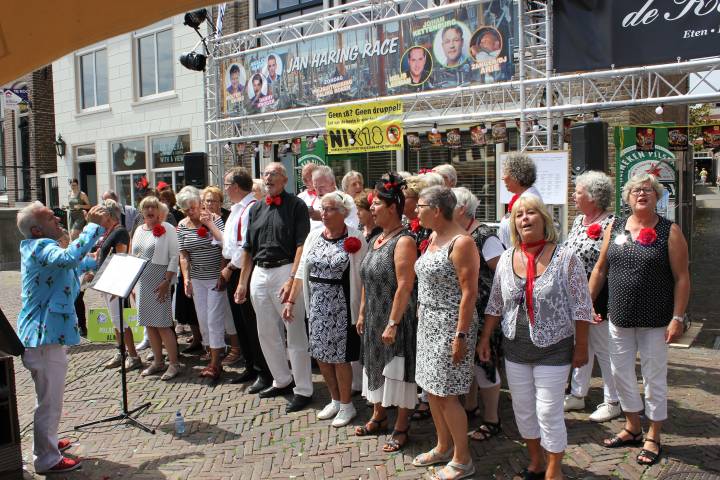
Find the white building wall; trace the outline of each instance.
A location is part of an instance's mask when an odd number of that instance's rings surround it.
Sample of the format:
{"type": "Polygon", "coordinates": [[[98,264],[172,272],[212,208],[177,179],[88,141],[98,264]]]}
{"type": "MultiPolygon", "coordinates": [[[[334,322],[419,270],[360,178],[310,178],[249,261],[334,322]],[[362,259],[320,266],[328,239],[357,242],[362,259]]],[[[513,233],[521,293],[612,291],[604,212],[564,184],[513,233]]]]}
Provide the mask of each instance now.
{"type": "MultiPolygon", "coordinates": [[[[136,86],[138,71],[135,61],[137,44],[132,33],[117,36],[61,58],[53,63],[56,132],[61,135],[67,144],[66,156],[58,159],[57,171],[59,179],[61,204],[66,204],[69,191],[69,179],[77,175],[77,161],[74,157],[76,146],[93,144],[96,149],[97,196],[107,189],[116,189],[112,171],[110,141],[161,134],[190,133],[191,151],[206,151],[205,142],[203,89],[203,74],[185,69],[178,61],[180,54],[191,50],[199,38],[195,32],[183,24],[183,16],[179,15],[138,32],[150,30],[159,25],[172,23],[173,32],[174,90],[151,97],[139,98],[139,90],[136,86]],[[109,105],[84,111],[80,109],[79,69],[77,65],[76,55],[96,47],[103,47],[107,49],[109,105]]],[[[146,140],[146,164],[148,179],[154,181],[151,170],[152,158],[149,141],[146,140]]]]}

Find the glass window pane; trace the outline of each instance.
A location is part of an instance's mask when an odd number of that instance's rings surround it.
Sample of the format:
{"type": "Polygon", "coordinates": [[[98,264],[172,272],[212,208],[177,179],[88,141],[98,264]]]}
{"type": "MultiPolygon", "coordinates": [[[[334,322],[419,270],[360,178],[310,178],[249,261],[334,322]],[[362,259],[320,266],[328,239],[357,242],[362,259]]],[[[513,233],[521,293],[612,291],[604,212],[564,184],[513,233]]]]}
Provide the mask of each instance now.
{"type": "Polygon", "coordinates": [[[158,93],[173,90],[174,86],[173,61],[173,44],[172,29],[157,33],[157,40],[158,64],[158,93]]]}
{"type": "Polygon", "coordinates": [[[138,204],[147,193],[147,189],[139,188],[142,184],[141,180],[144,178],[147,179],[146,175],[143,173],[139,173],[137,174],[132,174],[132,179],[133,197],[136,204],[138,204]]]}
{"type": "Polygon", "coordinates": [[[155,35],[149,35],[138,40],[138,49],[140,84],[140,96],[146,96],[156,93],[155,76],[155,35]]]}
{"type": "Polygon", "coordinates": [[[184,170],[179,170],[174,172],[175,178],[175,191],[178,191],[185,186],[186,186],[185,179],[184,170]]]}
{"type": "Polygon", "coordinates": [[[97,105],[104,105],[108,104],[108,78],[107,55],[107,51],[104,49],[99,51],[95,52],[95,69],[96,81],[97,101],[97,105]]]}
{"type": "Polygon", "coordinates": [[[281,9],[293,7],[298,5],[301,2],[298,0],[279,0],[279,8],[281,9]]]}
{"type": "Polygon", "coordinates": [[[95,155],[96,151],[95,150],[95,146],[93,145],[88,145],[84,146],[78,146],[76,149],[76,156],[78,157],[95,155]]]}
{"type": "Polygon", "coordinates": [[[95,81],[94,77],[93,54],[88,54],[80,57],[80,70],[82,89],[82,101],[81,106],[83,109],[95,106],[95,81]]]}
{"type": "Polygon", "coordinates": [[[277,9],[277,0],[257,0],[257,4],[258,14],[265,14],[273,11],[277,9]]]}
{"type": "Polygon", "coordinates": [[[155,186],[157,186],[160,182],[164,182],[172,186],[172,180],[173,172],[169,171],[171,172],[157,172],[154,174],[155,178],[155,186]]]}
{"type": "Polygon", "coordinates": [[[124,171],[146,169],[146,159],[145,144],[144,140],[130,140],[128,141],[116,142],[111,145],[113,161],[113,171],[124,171]]]}
{"type": "Polygon", "coordinates": [[[130,175],[116,175],[116,187],[115,189],[119,199],[120,204],[125,205],[131,205],[131,190],[130,175]]]}
{"type": "Polygon", "coordinates": [[[152,162],[153,168],[161,168],[183,166],[183,154],[190,151],[190,136],[186,134],[184,135],[177,135],[165,137],[152,138],[152,162]]]}

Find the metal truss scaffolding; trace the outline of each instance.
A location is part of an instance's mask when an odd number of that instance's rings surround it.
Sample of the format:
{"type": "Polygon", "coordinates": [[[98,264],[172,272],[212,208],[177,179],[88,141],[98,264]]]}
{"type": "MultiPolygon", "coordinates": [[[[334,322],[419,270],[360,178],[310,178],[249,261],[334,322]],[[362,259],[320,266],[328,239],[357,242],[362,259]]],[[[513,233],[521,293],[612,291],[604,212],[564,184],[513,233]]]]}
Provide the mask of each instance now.
{"type": "MultiPolygon", "coordinates": [[[[564,117],[597,111],[646,105],[690,104],[720,101],[720,84],[712,84],[710,74],[720,68],[720,56],[660,65],[604,70],[573,74],[555,74],[552,63],[552,0],[518,0],[516,4],[519,24],[518,48],[514,53],[517,69],[515,78],[511,81],[492,84],[484,84],[384,97],[403,101],[404,107],[404,124],[406,128],[430,128],[436,122],[444,126],[461,126],[482,122],[519,119],[522,150],[545,150],[559,147],[564,117]]],[[[406,18],[420,17],[482,3],[488,0],[437,1],[413,0],[361,0],[356,2],[209,40],[210,56],[205,74],[207,143],[212,165],[222,169],[220,158],[223,146],[229,142],[250,142],[273,141],[320,133],[324,130],[326,109],[337,104],[315,106],[235,117],[223,117],[220,110],[221,94],[220,64],[222,60],[297,42],[406,18]]],[[[342,105],[369,103],[376,99],[349,101],[342,105]]]]}

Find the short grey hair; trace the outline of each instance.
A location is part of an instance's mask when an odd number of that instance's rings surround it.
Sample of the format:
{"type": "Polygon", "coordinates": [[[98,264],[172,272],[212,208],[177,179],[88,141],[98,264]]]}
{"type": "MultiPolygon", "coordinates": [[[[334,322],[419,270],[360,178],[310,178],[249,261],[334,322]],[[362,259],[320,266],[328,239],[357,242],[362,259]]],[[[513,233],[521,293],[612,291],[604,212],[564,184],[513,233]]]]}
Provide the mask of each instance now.
{"type": "Polygon", "coordinates": [[[440,174],[443,178],[447,178],[449,182],[453,188],[457,183],[457,172],[455,168],[450,164],[442,164],[432,168],[433,172],[440,174]]]}
{"type": "Polygon", "coordinates": [[[514,152],[507,155],[504,162],[503,169],[505,173],[519,183],[522,187],[529,188],[534,184],[537,178],[536,167],[532,159],[525,153],[514,152]]]}
{"type": "Polygon", "coordinates": [[[434,208],[438,208],[443,217],[447,220],[452,220],[457,200],[452,190],[444,186],[432,186],[425,189],[420,193],[420,197],[426,201],[428,205],[434,208]]]}
{"type": "Polygon", "coordinates": [[[348,195],[340,191],[336,191],[327,194],[322,197],[321,201],[321,205],[332,203],[334,207],[338,208],[338,209],[346,219],[354,205],[354,200],[348,195]]]}
{"type": "Polygon", "coordinates": [[[313,170],[312,177],[313,181],[318,178],[326,178],[336,184],[336,179],[333,171],[330,166],[324,165],[320,165],[315,169],[313,170]]]}
{"type": "Polygon", "coordinates": [[[102,206],[106,209],[112,218],[118,221],[122,220],[121,219],[122,213],[119,204],[115,200],[111,199],[107,199],[102,202],[102,206]]]}
{"type": "Polygon", "coordinates": [[[584,187],[596,206],[604,211],[610,207],[614,191],[613,183],[610,177],[603,172],[599,171],[588,171],[575,178],[575,185],[584,187]]]}
{"type": "Polygon", "coordinates": [[[435,172],[429,172],[419,175],[424,182],[429,186],[445,186],[444,178],[439,174],[435,172]]]}
{"type": "Polygon", "coordinates": [[[184,186],[178,193],[176,197],[177,203],[180,209],[184,210],[188,208],[192,202],[199,203],[201,202],[201,198],[200,191],[196,187],[192,186],[184,186]]]}
{"type": "Polygon", "coordinates": [[[114,190],[108,190],[103,193],[101,198],[107,196],[109,200],[110,199],[116,201],[114,202],[119,202],[119,198],[117,194],[114,190]]]}
{"type": "Polygon", "coordinates": [[[18,211],[16,219],[18,229],[26,239],[33,238],[31,229],[38,226],[36,215],[37,211],[46,207],[41,201],[35,201],[18,211]]]}
{"type": "Polygon", "coordinates": [[[478,198],[468,189],[464,187],[456,187],[451,189],[456,198],[457,202],[455,209],[463,207],[465,208],[465,216],[468,218],[474,218],[479,204],[478,198]]]}
{"type": "Polygon", "coordinates": [[[253,179],[253,184],[257,186],[259,189],[262,195],[267,195],[267,190],[263,181],[259,179],[253,179]]]}
{"type": "Polygon", "coordinates": [[[623,188],[622,195],[623,200],[627,203],[629,203],[630,192],[633,188],[641,186],[644,183],[649,182],[655,191],[658,200],[662,197],[664,189],[655,176],[647,173],[641,173],[631,177],[626,183],[623,188]]]}
{"type": "Polygon", "coordinates": [[[341,187],[344,193],[346,192],[348,187],[351,180],[356,178],[360,180],[361,184],[364,184],[364,179],[363,175],[359,172],[352,170],[345,174],[341,181],[341,187]]]}

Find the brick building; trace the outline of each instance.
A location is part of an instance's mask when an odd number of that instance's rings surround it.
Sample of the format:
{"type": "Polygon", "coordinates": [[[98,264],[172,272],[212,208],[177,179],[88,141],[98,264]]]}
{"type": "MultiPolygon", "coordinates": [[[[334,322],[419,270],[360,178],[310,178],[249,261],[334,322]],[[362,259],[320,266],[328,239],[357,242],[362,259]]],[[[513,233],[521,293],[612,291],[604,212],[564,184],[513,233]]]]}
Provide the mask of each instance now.
{"type": "Polygon", "coordinates": [[[58,206],[57,187],[57,179],[53,174],[56,170],[55,128],[52,67],[48,65],[2,87],[21,90],[27,88],[29,105],[21,105],[18,109],[0,108],[0,206],[13,207],[20,203],[39,200],[54,206],[58,206]]]}

